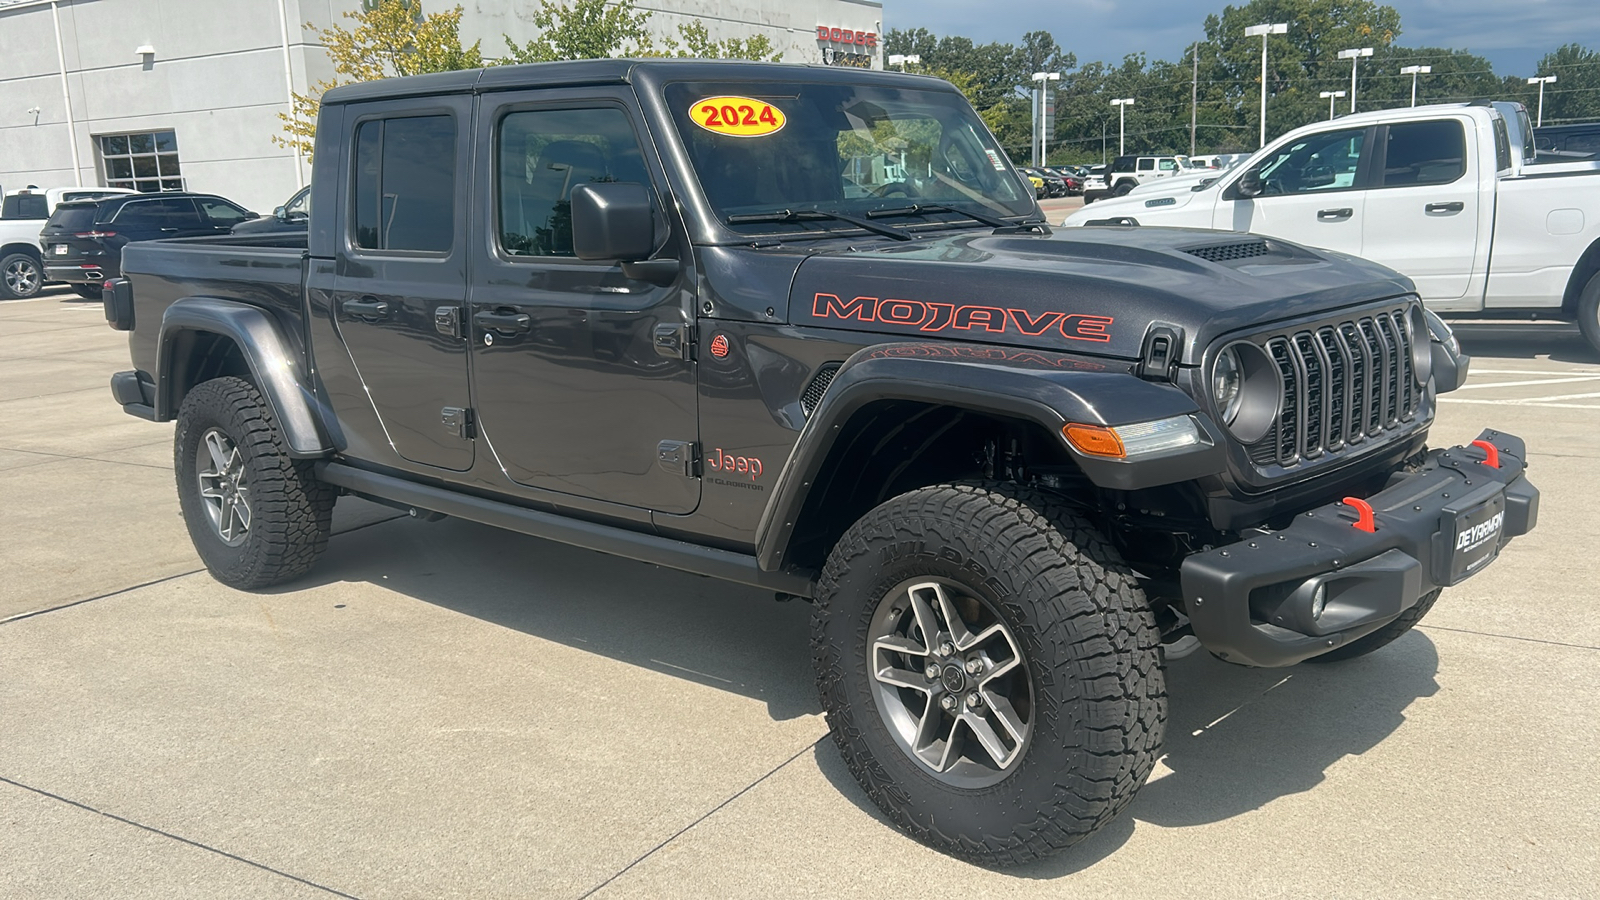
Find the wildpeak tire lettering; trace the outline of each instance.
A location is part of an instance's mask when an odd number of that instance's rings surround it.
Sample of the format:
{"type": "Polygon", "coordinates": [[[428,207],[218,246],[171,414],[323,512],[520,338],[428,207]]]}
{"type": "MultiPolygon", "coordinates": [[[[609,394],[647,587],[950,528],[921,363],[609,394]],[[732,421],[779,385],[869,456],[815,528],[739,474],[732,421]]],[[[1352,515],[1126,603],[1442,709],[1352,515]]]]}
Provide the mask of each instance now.
{"type": "Polygon", "coordinates": [[[921,332],[964,331],[980,334],[1017,333],[1034,337],[1055,331],[1068,340],[1106,342],[1110,340],[1109,328],[1115,319],[1106,316],[1046,311],[1036,313],[1021,309],[975,304],[960,304],[902,299],[858,296],[844,301],[839,295],[818,292],[814,295],[813,316],[817,318],[847,320],[913,327],[921,332]]]}

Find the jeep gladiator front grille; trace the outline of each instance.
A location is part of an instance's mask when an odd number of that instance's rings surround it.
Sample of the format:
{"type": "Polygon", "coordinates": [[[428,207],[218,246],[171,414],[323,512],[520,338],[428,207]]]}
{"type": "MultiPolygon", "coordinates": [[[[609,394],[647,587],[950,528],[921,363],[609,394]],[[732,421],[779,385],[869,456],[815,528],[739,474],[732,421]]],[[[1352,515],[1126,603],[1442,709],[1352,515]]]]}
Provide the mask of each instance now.
{"type": "Polygon", "coordinates": [[[1410,337],[1405,322],[1407,307],[1397,307],[1342,321],[1329,322],[1257,338],[1279,370],[1283,392],[1279,416],[1263,438],[1245,448],[1251,461],[1258,466],[1291,467],[1375,441],[1413,422],[1423,400],[1423,390],[1415,386],[1410,337]]]}

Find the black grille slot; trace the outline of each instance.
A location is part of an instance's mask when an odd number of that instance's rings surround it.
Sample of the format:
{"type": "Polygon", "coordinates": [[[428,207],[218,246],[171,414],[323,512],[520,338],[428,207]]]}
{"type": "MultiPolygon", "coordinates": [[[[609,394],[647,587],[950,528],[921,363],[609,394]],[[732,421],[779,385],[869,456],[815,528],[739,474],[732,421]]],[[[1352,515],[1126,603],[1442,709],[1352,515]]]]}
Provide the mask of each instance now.
{"type": "Polygon", "coordinates": [[[804,413],[808,417],[812,414],[822,399],[833,379],[841,367],[840,363],[827,363],[819,369],[803,392],[800,398],[800,404],[804,413]]]}
{"type": "Polygon", "coordinates": [[[1265,241],[1250,241],[1191,248],[1184,251],[1189,254],[1208,261],[1217,263],[1234,261],[1266,255],[1272,251],[1265,241]]]}
{"type": "Polygon", "coordinates": [[[1277,367],[1284,386],[1280,416],[1263,438],[1245,449],[1255,465],[1291,467],[1375,438],[1414,419],[1423,399],[1423,391],[1415,386],[1405,308],[1380,312],[1358,319],[1323,323],[1294,333],[1257,337],[1277,367]]]}

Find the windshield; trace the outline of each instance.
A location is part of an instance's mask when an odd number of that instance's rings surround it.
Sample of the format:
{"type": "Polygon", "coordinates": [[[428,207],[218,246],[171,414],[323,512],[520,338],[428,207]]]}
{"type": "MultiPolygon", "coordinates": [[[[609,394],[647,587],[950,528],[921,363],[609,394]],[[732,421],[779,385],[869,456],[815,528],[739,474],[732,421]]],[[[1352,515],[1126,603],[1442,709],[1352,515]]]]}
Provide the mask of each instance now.
{"type": "MultiPolygon", "coordinates": [[[[1031,191],[1012,173],[1003,152],[960,94],[861,85],[748,83],[736,84],[677,83],[666,87],[665,96],[706,196],[720,218],[747,217],[790,210],[817,209],[863,216],[878,210],[904,210],[923,203],[1003,216],[1032,215],[1036,208],[1031,191]]],[[[738,222],[738,228],[769,232],[797,230],[795,221],[776,223],[738,222]]],[[[806,220],[809,227],[842,227],[838,221],[806,220]]]]}

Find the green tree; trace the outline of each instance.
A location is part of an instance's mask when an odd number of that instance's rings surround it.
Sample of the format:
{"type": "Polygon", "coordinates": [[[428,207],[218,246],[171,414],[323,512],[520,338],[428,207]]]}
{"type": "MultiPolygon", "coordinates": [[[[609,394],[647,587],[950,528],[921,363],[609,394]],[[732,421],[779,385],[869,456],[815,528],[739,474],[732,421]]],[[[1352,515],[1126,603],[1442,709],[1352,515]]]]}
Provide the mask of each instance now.
{"type": "MultiPolygon", "coordinates": [[[[1543,57],[1532,75],[1555,75],[1559,80],[1555,83],[1545,85],[1543,123],[1553,125],[1600,120],[1600,53],[1573,42],[1543,57]]],[[[1505,78],[1504,88],[1510,99],[1520,100],[1526,105],[1531,115],[1537,115],[1538,85],[1527,85],[1525,76],[1505,78]]]]}
{"type": "Polygon", "coordinates": [[[604,0],[575,0],[570,5],[543,0],[532,17],[541,34],[520,46],[505,36],[508,53],[505,62],[524,63],[627,57],[733,58],[777,62],[783,57],[764,34],[745,39],[735,37],[720,41],[712,40],[704,23],[699,18],[677,26],[678,37],[657,41],[648,25],[653,13],[638,8],[632,0],[609,3],[604,0]]]}
{"type": "Polygon", "coordinates": [[[290,112],[279,114],[285,136],[273,136],[276,144],[297,148],[309,158],[313,149],[317,114],[323,93],[342,84],[393,77],[481,67],[484,63],[477,43],[463,47],[459,34],[462,6],[441,13],[424,14],[420,0],[373,0],[361,10],[343,14],[356,25],[350,29],[337,24],[317,31],[335,71],[334,78],[314,84],[310,94],[293,93],[290,112]]]}

